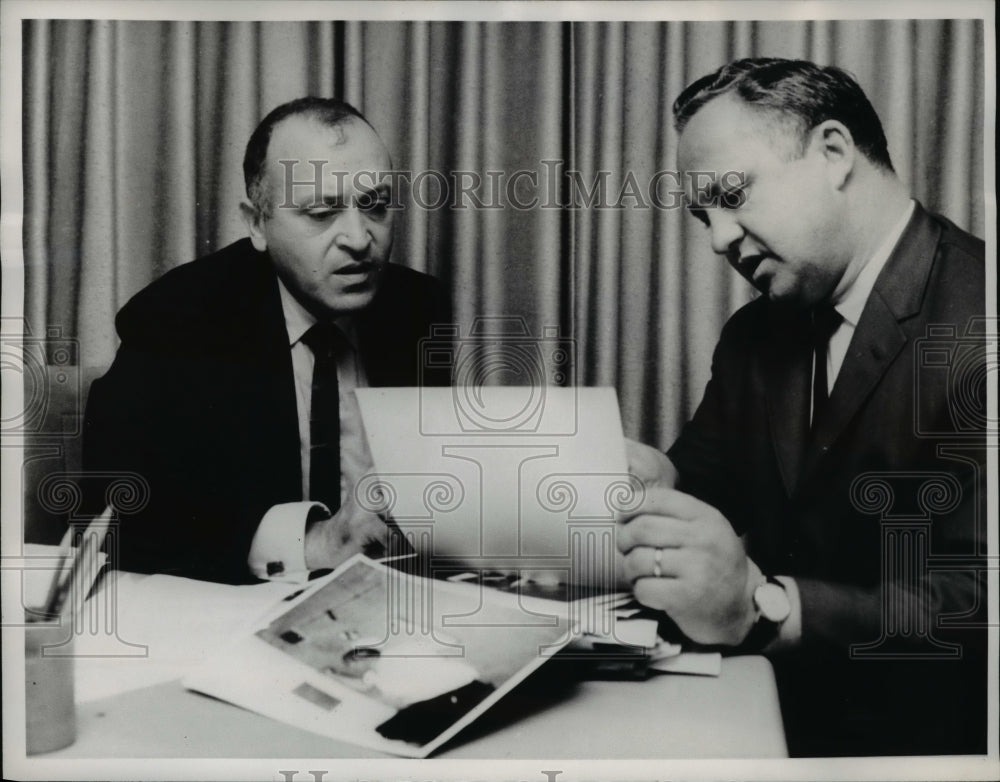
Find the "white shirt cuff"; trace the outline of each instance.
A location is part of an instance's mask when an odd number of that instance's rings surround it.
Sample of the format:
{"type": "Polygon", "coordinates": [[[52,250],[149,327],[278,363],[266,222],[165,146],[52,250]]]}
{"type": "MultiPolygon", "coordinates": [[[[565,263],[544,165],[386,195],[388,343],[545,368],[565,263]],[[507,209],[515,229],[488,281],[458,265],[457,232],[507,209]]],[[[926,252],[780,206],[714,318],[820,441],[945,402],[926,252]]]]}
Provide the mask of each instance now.
{"type": "Polygon", "coordinates": [[[250,548],[248,563],[250,570],[256,577],[267,580],[294,583],[303,583],[308,580],[309,572],[306,566],[304,543],[307,520],[314,509],[319,509],[329,516],[329,512],[322,503],[305,501],[276,504],[266,512],[257,529],[250,548]]]}
{"type": "Polygon", "coordinates": [[[801,641],[802,631],[802,610],[801,599],[797,584],[793,578],[786,576],[776,576],[775,578],[785,587],[791,607],[791,611],[788,617],[780,626],[778,638],[775,642],[775,648],[782,648],[793,647],[801,641]]]}

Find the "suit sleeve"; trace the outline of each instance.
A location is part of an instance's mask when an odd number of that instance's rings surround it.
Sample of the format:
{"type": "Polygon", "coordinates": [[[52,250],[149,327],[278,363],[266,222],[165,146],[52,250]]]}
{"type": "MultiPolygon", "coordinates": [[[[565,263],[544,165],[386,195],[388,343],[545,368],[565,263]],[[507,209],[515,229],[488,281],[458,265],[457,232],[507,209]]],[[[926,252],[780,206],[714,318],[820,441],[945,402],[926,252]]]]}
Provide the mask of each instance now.
{"type": "Polygon", "coordinates": [[[197,390],[207,368],[149,346],[126,334],[109,373],[92,384],[85,413],[83,448],[84,469],[98,477],[88,482],[87,503],[94,512],[104,503],[108,484],[118,473],[138,474],[148,489],[148,503],[120,514],[118,533],[108,554],[117,568],[140,572],[155,572],[235,583],[254,581],[247,567],[247,557],[255,526],[267,508],[248,507],[243,498],[214,484],[225,469],[225,452],[218,451],[219,443],[198,442],[204,434],[197,390]]]}
{"type": "Polygon", "coordinates": [[[735,454],[730,444],[738,437],[741,420],[732,414],[732,400],[727,398],[731,390],[746,382],[747,369],[743,312],[738,314],[726,324],[713,354],[711,374],[702,399],[692,419],[684,425],[680,436],[666,453],[678,472],[677,489],[701,499],[719,510],[728,518],[740,535],[745,531],[739,487],[734,480],[741,472],[734,469],[735,454]]]}

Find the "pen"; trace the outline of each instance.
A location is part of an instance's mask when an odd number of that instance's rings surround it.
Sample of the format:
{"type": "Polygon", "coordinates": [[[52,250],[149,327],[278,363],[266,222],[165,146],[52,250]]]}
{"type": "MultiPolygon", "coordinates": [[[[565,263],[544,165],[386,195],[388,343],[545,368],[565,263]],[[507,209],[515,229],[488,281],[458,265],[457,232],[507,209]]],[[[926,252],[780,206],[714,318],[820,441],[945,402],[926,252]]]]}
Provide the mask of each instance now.
{"type": "Polygon", "coordinates": [[[82,605],[96,578],[95,565],[98,552],[103,544],[113,513],[113,506],[108,506],[102,514],[91,522],[85,530],[79,547],[73,561],[69,575],[58,591],[54,612],[62,619],[68,618],[74,608],[82,605]],[[80,601],[66,599],[69,595],[80,595],[80,601]]]}
{"type": "Polygon", "coordinates": [[[70,523],[59,545],[60,557],[58,566],[54,574],[43,605],[44,617],[49,618],[57,614],[57,603],[60,593],[60,588],[63,582],[63,571],[70,553],[70,545],[73,533],[73,527],[70,523]]]}

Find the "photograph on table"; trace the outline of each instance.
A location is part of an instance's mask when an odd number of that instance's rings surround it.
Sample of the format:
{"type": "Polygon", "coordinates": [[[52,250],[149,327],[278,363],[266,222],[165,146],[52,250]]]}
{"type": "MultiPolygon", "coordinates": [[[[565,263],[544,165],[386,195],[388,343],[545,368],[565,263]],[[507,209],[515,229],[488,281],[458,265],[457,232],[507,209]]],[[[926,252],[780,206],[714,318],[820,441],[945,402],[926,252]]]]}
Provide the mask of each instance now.
{"type": "Polygon", "coordinates": [[[423,757],[440,746],[580,634],[573,621],[578,610],[567,603],[498,592],[480,585],[425,579],[405,574],[359,556],[303,595],[252,635],[227,649],[185,680],[186,686],[322,734],[403,756],[423,757]]]}

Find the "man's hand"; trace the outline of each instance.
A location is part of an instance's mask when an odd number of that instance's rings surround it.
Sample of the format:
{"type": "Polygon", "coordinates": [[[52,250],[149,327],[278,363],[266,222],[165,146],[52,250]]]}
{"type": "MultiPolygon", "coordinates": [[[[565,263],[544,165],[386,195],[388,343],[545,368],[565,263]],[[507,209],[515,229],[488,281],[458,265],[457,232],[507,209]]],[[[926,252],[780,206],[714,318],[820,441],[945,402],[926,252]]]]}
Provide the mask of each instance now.
{"type": "Polygon", "coordinates": [[[673,465],[664,453],[647,445],[625,438],[627,461],[629,473],[639,479],[645,487],[660,486],[673,489],[676,481],[677,473],[673,465]]]}
{"type": "Polygon", "coordinates": [[[355,554],[363,551],[368,547],[381,546],[383,550],[387,549],[388,538],[392,533],[383,520],[376,514],[359,506],[351,492],[337,513],[330,518],[312,523],[305,532],[305,562],[309,571],[324,568],[334,568],[355,554]]]}
{"type": "Polygon", "coordinates": [[[625,573],[639,602],[652,608],[665,611],[691,640],[704,644],[739,645],[753,626],[756,614],[752,599],[753,591],[761,579],[760,572],[748,558],[742,544],[726,518],[714,508],[689,495],[663,486],[648,486],[644,500],[634,515],[620,523],[616,531],[617,546],[625,556],[625,573]]]}

